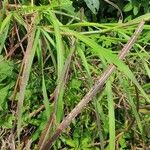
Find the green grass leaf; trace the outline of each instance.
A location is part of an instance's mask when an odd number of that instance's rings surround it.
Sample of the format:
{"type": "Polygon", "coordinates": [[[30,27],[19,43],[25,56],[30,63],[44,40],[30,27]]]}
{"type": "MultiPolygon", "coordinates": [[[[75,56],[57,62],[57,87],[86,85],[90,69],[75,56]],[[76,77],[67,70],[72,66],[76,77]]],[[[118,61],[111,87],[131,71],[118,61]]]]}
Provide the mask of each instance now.
{"type": "Polygon", "coordinates": [[[110,150],[115,150],[115,118],[114,105],[113,98],[112,87],[111,82],[109,79],[106,84],[107,99],[108,101],[108,109],[109,113],[108,111],[109,121],[109,146],[110,150]]]}
{"type": "Polygon", "coordinates": [[[128,85],[129,87],[129,80],[128,82],[124,80],[123,80],[122,84],[123,83],[124,92],[125,92],[127,97],[127,101],[128,101],[131,107],[135,118],[139,129],[142,135],[143,139],[145,139],[145,136],[143,132],[143,128],[141,120],[136,108],[136,106],[134,102],[133,97],[130,95],[132,95],[130,91],[128,85]]]}

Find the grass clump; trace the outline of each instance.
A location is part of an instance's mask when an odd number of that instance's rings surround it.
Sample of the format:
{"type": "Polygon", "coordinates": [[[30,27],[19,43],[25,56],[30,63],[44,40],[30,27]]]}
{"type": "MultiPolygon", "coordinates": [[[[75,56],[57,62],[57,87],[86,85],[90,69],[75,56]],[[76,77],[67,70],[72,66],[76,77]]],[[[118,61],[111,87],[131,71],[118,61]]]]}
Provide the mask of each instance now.
{"type": "Polygon", "coordinates": [[[149,86],[150,88],[149,79],[150,75],[149,66],[149,32],[150,28],[147,22],[150,20],[150,14],[146,14],[124,23],[107,23],[107,18],[104,23],[93,22],[87,18],[87,15],[83,13],[82,9],[76,13],[71,1],[67,0],[60,3],[54,1],[50,4],[46,1],[41,5],[27,2],[15,4],[13,4],[3,0],[0,19],[0,114],[1,118],[0,125],[0,144],[1,148],[8,148],[23,149],[23,148],[34,149],[41,145],[54,134],[58,126],[66,115],[75,107],[94,84],[97,79],[112,62],[117,68],[101,91],[93,98],[93,102],[86,106],[78,117],[73,120],[71,124],[53,145],[53,149],[91,149],[95,150],[100,149],[137,149],[140,147],[144,148],[149,146],[149,86]],[[122,61],[117,56],[120,51],[132,35],[134,31],[142,20],[146,21],[143,31],[126,58],[122,61]]]}

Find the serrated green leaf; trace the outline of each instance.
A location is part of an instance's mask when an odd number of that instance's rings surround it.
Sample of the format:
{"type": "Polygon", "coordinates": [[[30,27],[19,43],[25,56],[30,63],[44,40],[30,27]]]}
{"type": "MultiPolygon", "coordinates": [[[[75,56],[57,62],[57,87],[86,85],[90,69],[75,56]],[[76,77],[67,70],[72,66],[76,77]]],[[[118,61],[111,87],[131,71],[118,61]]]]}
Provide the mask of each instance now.
{"type": "Polygon", "coordinates": [[[76,147],[76,145],[72,139],[65,139],[66,144],[72,147],[76,147]]]}
{"type": "Polygon", "coordinates": [[[0,89],[0,111],[1,111],[5,108],[6,104],[6,98],[8,94],[8,91],[10,87],[8,84],[8,86],[4,86],[6,87],[0,89]]]}
{"type": "Polygon", "coordinates": [[[100,6],[99,0],[84,0],[86,4],[89,8],[94,14],[98,14],[97,13],[99,9],[99,5],[100,6]]]}
{"type": "Polygon", "coordinates": [[[138,14],[139,10],[140,9],[136,6],[134,6],[133,10],[133,14],[136,15],[138,14]]]}
{"type": "Polygon", "coordinates": [[[130,2],[126,4],[124,8],[124,12],[128,12],[132,10],[133,9],[132,2],[131,4],[130,2]]]}
{"type": "Polygon", "coordinates": [[[78,90],[79,89],[81,85],[81,81],[76,79],[73,79],[71,82],[70,87],[78,90]]]}

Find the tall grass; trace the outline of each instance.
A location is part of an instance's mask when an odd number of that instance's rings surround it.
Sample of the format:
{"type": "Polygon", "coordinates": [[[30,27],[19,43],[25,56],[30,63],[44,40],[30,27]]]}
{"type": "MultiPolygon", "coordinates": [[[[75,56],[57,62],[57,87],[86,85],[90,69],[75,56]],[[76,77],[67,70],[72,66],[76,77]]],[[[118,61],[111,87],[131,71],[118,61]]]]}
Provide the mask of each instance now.
{"type": "MultiPolygon", "coordinates": [[[[84,19],[80,23],[80,13],[76,14],[73,12],[67,11],[66,6],[72,5],[68,0],[60,5],[53,2],[51,6],[36,6],[18,5],[14,8],[11,4],[3,9],[9,8],[8,12],[4,14],[4,18],[1,19],[0,26],[0,54],[4,58],[0,61],[12,60],[14,67],[12,76],[14,86],[4,91],[4,88],[9,84],[5,81],[10,77],[3,78],[4,74],[0,73],[0,92],[7,92],[7,95],[4,101],[4,105],[0,106],[0,115],[2,119],[6,117],[9,121],[5,120],[3,125],[0,120],[1,129],[7,132],[1,135],[1,141],[8,141],[7,134],[11,133],[14,138],[14,146],[22,148],[26,147],[26,143],[30,144],[31,149],[36,147],[41,134],[46,134],[48,139],[52,133],[54,133],[57,126],[63,119],[88,91],[98,77],[108,65],[112,63],[117,67],[117,71],[112,75],[110,80],[108,81],[104,90],[96,96],[93,104],[85,107],[89,111],[83,110],[82,114],[76,119],[55,144],[54,149],[64,148],[81,149],[99,149],[100,145],[102,149],[107,148],[112,150],[118,147],[125,148],[132,147],[132,139],[136,133],[136,147],[145,146],[148,139],[146,138],[147,132],[143,129],[150,122],[146,121],[150,114],[141,114],[140,107],[145,107],[145,109],[150,109],[146,107],[149,103],[149,83],[146,83],[150,77],[149,60],[149,53],[148,49],[149,43],[149,35],[150,26],[146,23],[143,33],[132,49],[126,60],[120,60],[117,56],[122,47],[133,33],[136,26],[141,20],[150,21],[150,13],[125,23],[96,23],[88,22],[84,19]],[[139,96],[137,104],[136,92],[134,89],[136,85],[139,96]],[[18,29],[21,40],[17,38],[15,30],[18,29]],[[50,129],[46,126],[47,122],[51,122],[50,129]],[[22,52],[20,44],[22,43],[25,53],[22,52]],[[130,126],[130,119],[136,119],[130,126]],[[74,84],[73,80],[79,81],[74,84]],[[17,25],[15,29],[14,22],[17,25]],[[123,132],[125,136],[121,136],[123,132]],[[14,129],[17,125],[17,130],[14,129]],[[66,141],[70,138],[69,142],[66,141]],[[136,105],[139,109],[136,109],[136,105]],[[78,30],[80,27],[81,31],[78,30]]],[[[9,140],[7,148],[13,143],[9,140]]],[[[0,142],[1,146],[4,146],[4,142],[0,142]]]]}

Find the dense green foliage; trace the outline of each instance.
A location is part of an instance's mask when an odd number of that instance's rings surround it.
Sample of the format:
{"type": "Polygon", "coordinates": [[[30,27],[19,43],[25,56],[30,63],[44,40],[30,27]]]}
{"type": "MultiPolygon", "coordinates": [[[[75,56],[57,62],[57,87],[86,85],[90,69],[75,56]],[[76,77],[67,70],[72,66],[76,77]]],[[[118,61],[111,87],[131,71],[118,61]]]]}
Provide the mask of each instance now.
{"type": "Polygon", "coordinates": [[[150,124],[150,99],[149,101],[150,88],[149,77],[150,79],[149,59],[150,27],[149,23],[150,19],[149,8],[150,2],[147,0],[129,0],[123,1],[119,0],[113,1],[113,5],[103,0],[97,0],[93,1],[85,0],[49,0],[31,1],[27,0],[13,1],[4,0],[0,6],[0,96],[0,148],[8,149],[13,146],[17,149],[29,148],[32,149],[37,149],[38,142],[45,128],[51,114],[55,114],[54,120],[50,129],[50,135],[54,133],[58,125],[63,119],[78,103],[89,90],[108,65],[112,63],[116,65],[116,70],[110,77],[102,91],[98,93],[90,104],[84,108],[79,116],[73,120],[71,124],[55,142],[53,149],[63,149],[86,150],[91,149],[95,150],[102,149],[110,150],[117,149],[135,149],[148,147],[150,144],[149,138],[150,134],[149,128],[150,124]],[[147,21],[143,31],[126,58],[122,61],[118,59],[117,55],[132,35],[137,26],[144,19],[147,21]]]}

